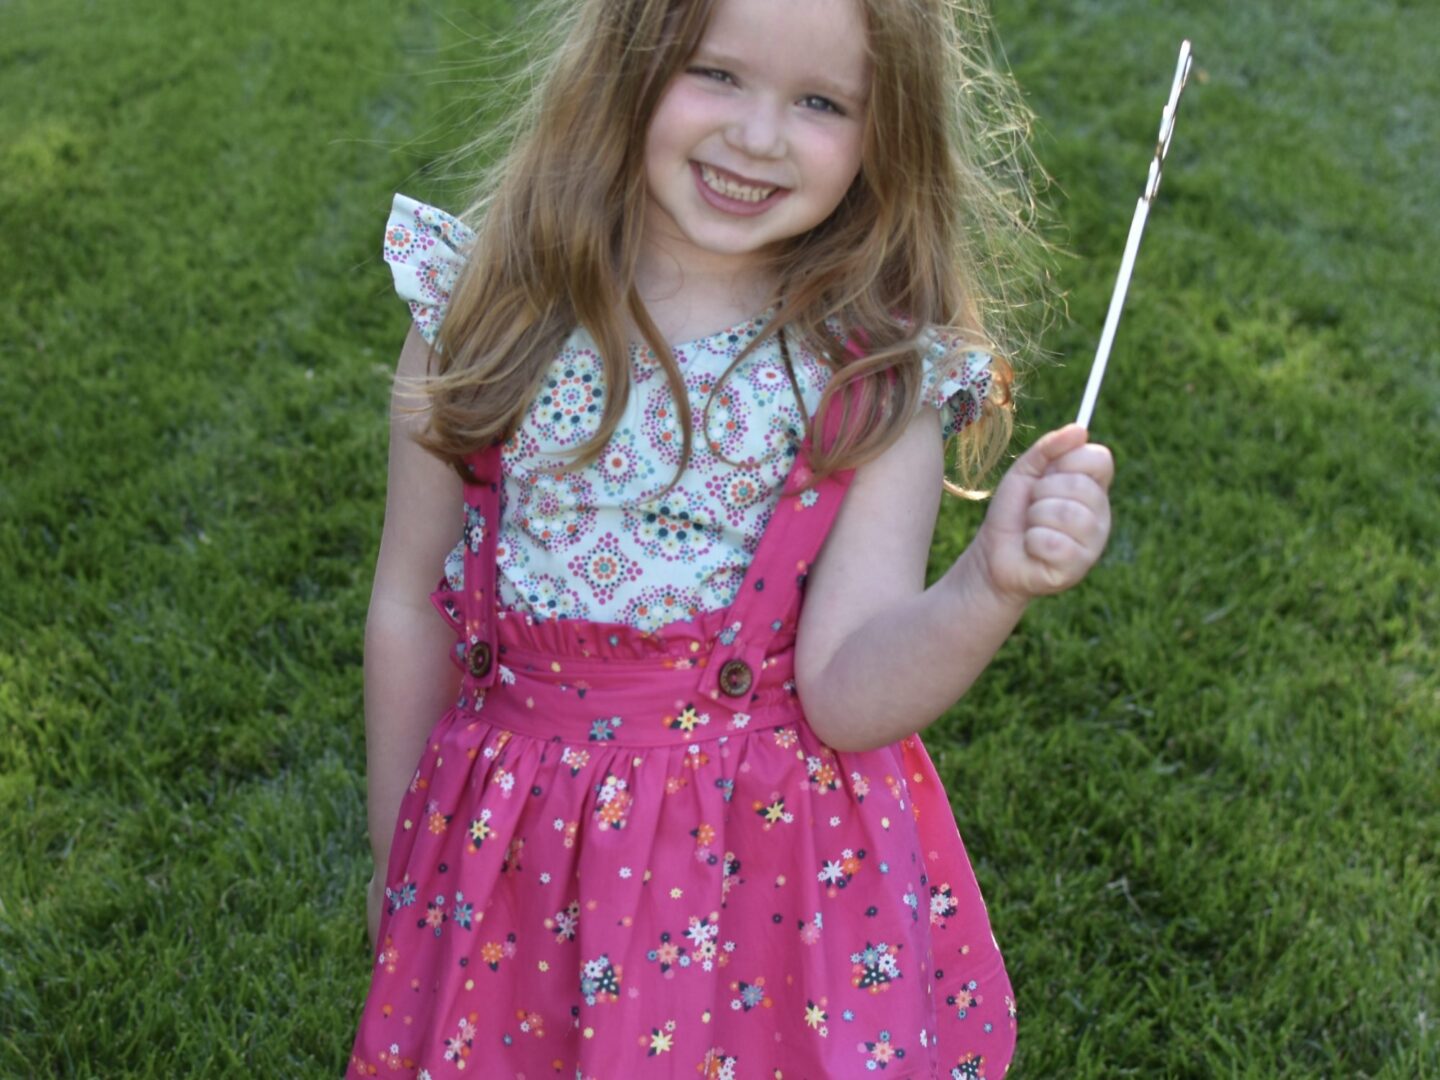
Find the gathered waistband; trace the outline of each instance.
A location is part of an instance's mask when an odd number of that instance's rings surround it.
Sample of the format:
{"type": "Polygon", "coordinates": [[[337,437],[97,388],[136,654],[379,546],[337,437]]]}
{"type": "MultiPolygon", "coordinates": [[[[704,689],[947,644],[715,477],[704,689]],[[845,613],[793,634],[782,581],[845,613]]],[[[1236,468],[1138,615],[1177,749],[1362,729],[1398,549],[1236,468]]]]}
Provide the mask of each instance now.
{"type": "Polygon", "coordinates": [[[801,712],[795,686],[793,641],[753,662],[727,659],[719,681],[723,693],[711,698],[697,692],[700,673],[711,663],[713,650],[700,639],[713,629],[698,621],[690,634],[648,635],[624,626],[612,641],[608,623],[534,621],[508,612],[498,621],[498,676],[488,688],[468,673],[463,677],[458,709],[496,726],[521,733],[571,743],[612,743],[637,746],[686,745],[799,722],[801,712]]]}

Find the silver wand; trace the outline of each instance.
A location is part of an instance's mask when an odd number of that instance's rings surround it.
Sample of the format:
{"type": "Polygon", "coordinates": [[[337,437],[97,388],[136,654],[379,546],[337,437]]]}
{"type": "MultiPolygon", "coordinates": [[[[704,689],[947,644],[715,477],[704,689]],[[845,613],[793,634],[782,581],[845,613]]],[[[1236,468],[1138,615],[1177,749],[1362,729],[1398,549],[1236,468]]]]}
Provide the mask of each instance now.
{"type": "Polygon", "coordinates": [[[1138,200],[1104,326],[1076,422],[1088,428],[1108,360],[1150,207],[1159,191],[1162,168],[1174,133],[1175,119],[1181,95],[1187,81],[1192,61],[1190,40],[1184,40],[1180,48],[1179,58],[1168,101],[1163,111],[1154,157],[1150,164],[1148,177],[1144,192],[1138,200]]]}

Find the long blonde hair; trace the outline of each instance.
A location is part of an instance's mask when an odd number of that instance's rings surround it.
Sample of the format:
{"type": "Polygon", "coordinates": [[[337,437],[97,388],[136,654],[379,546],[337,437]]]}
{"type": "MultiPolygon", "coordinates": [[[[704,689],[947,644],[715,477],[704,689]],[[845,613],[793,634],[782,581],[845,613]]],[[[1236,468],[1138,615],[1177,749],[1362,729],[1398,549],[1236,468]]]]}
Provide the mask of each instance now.
{"type": "MultiPolygon", "coordinates": [[[[1028,151],[1029,114],[1008,75],[994,60],[984,3],[949,0],[858,0],[867,26],[872,75],[860,174],[833,215],[772,254],[776,315],[719,381],[770,335],[799,341],[834,372],[809,421],[813,430],[836,406],[844,411],[841,436],[811,454],[817,477],[870,460],[900,436],[922,395],[922,335],[930,332],[959,352],[977,347],[992,353],[990,389],[978,416],[957,438],[955,493],[968,495],[999,458],[1010,437],[1016,357],[1027,353],[1046,302],[1046,243],[1039,229],[1032,177],[1044,178],[1028,151]],[[851,335],[864,343],[863,355],[845,345],[851,335]]],[[[429,422],[418,441],[459,468],[465,454],[509,437],[520,425],[553,358],[576,325],[584,325],[598,345],[607,391],[597,430],[563,466],[578,469],[600,455],[622,416],[630,387],[627,314],[666,373],[684,438],[675,483],[691,459],[694,423],[677,362],[638,298],[635,283],[646,194],[643,157],[646,131],[662,94],[698,46],[716,0],[571,0],[546,6],[537,16],[553,28],[538,64],[538,85],[517,117],[507,152],[485,175],[462,218],[476,230],[476,240],[451,294],[427,380],[429,422]]]]}

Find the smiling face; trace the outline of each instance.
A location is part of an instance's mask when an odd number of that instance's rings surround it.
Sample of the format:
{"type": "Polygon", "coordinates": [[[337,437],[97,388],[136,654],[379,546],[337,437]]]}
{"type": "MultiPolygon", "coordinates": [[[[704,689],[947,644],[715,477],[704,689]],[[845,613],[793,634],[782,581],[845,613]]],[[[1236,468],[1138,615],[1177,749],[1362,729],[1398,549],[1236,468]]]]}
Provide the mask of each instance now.
{"type": "Polygon", "coordinates": [[[648,195],[644,242],[687,264],[738,270],[759,263],[767,248],[804,233],[830,217],[859,173],[870,76],[865,29],[856,0],[719,0],[697,50],[664,91],[646,134],[645,169],[648,195]]]}

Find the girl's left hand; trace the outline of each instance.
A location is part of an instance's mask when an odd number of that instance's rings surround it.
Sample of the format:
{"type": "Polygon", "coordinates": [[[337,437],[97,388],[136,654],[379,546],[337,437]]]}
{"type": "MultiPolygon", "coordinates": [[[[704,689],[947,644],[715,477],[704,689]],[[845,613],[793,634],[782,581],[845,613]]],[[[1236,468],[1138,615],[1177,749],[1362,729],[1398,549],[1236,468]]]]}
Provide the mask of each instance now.
{"type": "Polygon", "coordinates": [[[1078,584],[1098,560],[1109,536],[1111,520],[1108,492],[1114,473],[1113,458],[1105,446],[1088,442],[1088,431],[1076,423],[1044,435],[1015,461],[997,488],[974,545],[991,587],[999,594],[1024,603],[1035,596],[1058,593],[1078,584]]]}

